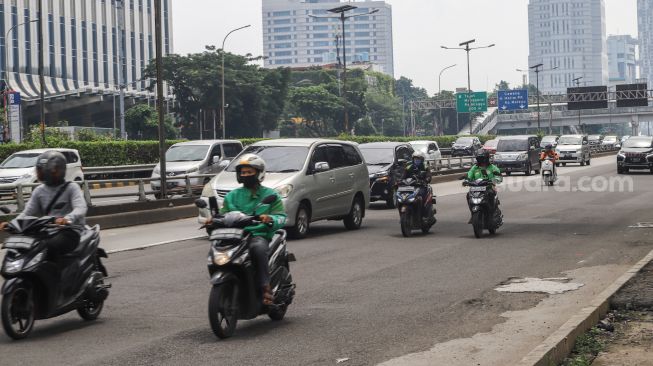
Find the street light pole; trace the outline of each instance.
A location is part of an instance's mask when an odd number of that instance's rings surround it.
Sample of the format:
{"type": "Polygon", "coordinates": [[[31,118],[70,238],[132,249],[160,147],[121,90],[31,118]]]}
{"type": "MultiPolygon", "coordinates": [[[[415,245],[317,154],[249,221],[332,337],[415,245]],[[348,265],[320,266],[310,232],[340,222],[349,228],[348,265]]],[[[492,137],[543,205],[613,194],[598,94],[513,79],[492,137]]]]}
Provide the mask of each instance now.
{"type": "Polygon", "coordinates": [[[43,26],[43,0],[39,0],[38,7],[39,14],[38,25],[38,36],[39,48],[38,67],[40,86],[40,119],[41,139],[44,146],[45,144],[45,88],[44,65],[43,26]]]}
{"type": "MultiPolygon", "coordinates": [[[[537,100],[537,114],[538,128],[538,132],[542,131],[541,130],[541,119],[540,102],[540,98],[539,77],[539,73],[543,71],[550,71],[558,69],[558,65],[548,70],[543,70],[542,67],[545,66],[541,63],[530,67],[536,74],[536,78],[537,100]]],[[[523,72],[526,70],[517,69],[517,71],[523,72]]]]}
{"type": "Polygon", "coordinates": [[[222,55],[221,60],[221,113],[222,135],[222,139],[226,139],[226,129],[225,106],[225,48],[225,44],[228,37],[233,33],[240,30],[250,27],[252,25],[246,25],[241,27],[234,29],[227,33],[223,40],[222,45],[221,51],[222,55]]]}
{"type": "Polygon", "coordinates": [[[156,83],[157,93],[158,130],[159,134],[160,173],[160,194],[163,198],[167,197],[167,183],[166,154],[164,117],[163,94],[163,53],[162,44],[163,40],[161,19],[162,11],[161,0],[154,0],[155,20],[156,60],[156,69],[157,79],[156,83]]]}
{"type": "MultiPolygon", "coordinates": [[[[581,130],[584,134],[583,128],[582,130],[581,115],[581,109],[579,109],[578,114],[578,124],[580,129],[581,127],[581,130]]],[[[582,77],[578,77],[571,80],[576,84],[576,88],[580,86],[580,80],[584,78],[582,77]]]]}
{"type": "Polygon", "coordinates": [[[454,48],[443,46],[441,48],[449,50],[462,50],[466,52],[467,56],[467,64],[468,82],[467,101],[469,117],[470,130],[470,134],[473,134],[472,111],[471,105],[472,103],[471,79],[470,66],[470,51],[478,49],[491,48],[495,46],[495,44],[490,45],[481,47],[470,47],[470,43],[471,44],[476,42],[475,38],[471,40],[458,44],[463,48],[454,48]]]}
{"type": "Polygon", "coordinates": [[[118,73],[119,95],[120,125],[121,139],[127,140],[127,136],[125,122],[125,81],[126,75],[124,75],[124,66],[123,61],[125,50],[122,48],[123,44],[123,39],[122,34],[124,26],[124,0],[116,0],[116,20],[117,24],[116,28],[117,32],[117,43],[118,73]]]}
{"type": "MultiPolygon", "coordinates": [[[[441,79],[442,75],[444,72],[445,71],[456,66],[457,66],[457,64],[453,64],[442,69],[439,74],[438,81],[438,97],[441,101],[441,79]]],[[[443,123],[442,118],[442,108],[440,105],[439,112],[439,119],[441,124],[443,123]]]]}

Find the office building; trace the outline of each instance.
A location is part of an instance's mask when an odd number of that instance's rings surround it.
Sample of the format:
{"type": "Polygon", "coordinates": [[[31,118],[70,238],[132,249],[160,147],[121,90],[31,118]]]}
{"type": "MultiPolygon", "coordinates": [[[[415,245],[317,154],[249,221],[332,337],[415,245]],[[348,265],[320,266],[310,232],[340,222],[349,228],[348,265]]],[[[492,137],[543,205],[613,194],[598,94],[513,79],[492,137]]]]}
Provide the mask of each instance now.
{"type": "Polygon", "coordinates": [[[631,84],[637,82],[638,76],[637,72],[638,46],[638,41],[629,35],[612,35],[607,38],[609,67],[609,83],[611,86],[621,84],[631,84]]]}
{"type": "Polygon", "coordinates": [[[637,4],[638,20],[638,27],[639,49],[640,77],[648,81],[649,89],[653,84],[653,0],[638,0],[637,4]]]}

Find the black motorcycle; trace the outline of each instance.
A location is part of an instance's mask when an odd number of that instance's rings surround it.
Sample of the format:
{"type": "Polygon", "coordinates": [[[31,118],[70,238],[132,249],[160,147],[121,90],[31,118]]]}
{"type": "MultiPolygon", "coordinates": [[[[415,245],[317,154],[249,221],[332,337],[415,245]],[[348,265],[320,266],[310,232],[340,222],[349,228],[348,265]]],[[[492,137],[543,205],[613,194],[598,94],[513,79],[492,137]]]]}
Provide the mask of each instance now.
{"type": "Polygon", "coordinates": [[[8,336],[14,339],[21,339],[27,337],[33,328],[35,320],[52,318],[76,310],[83,319],[89,321],[97,319],[108,296],[110,286],[104,283],[107,272],[100,259],[108,256],[99,246],[99,226],[84,228],[79,245],[70,253],[54,258],[49,254],[45,239],[52,237],[65,227],[54,225],[54,217],[26,217],[21,219],[15,219],[8,225],[7,229],[11,235],[2,246],[7,250],[3,263],[1,272],[5,280],[1,290],[2,294],[1,313],[3,327],[8,336]]]}
{"type": "Polygon", "coordinates": [[[396,201],[400,216],[401,231],[404,237],[410,237],[413,230],[421,229],[424,234],[427,234],[436,222],[435,198],[430,184],[421,180],[413,178],[408,178],[401,181],[398,185],[396,196],[396,201]],[[420,195],[420,188],[426,188],[427,193],[425,198],[420,195]]]}
{"type": "Polygon", "coordinates": [[[496,231],[503,223],[503,217],[499,207],[500,203],[496,194],[491,194],[493,191],[493,181],[485,179],[479,179],[475,181],[464,181],[463,185],[470,188],[467,197],[468,203],[472,216],[471,222],[473,226],[474,233],[476,238],[480,238],[484,230],[488,230],[490,234],[494,235],[496,231]],[[492,213],[491,199],[494,199],[494,212],[492,213]]]}
{"type": "MultiPolygon", "coordinates": [[[[295,261],[295,256],[287,251],[286,232],[280,229],[269,243],[269,265],[271,276],[271,289],[275,300],[272,306],[263,305],[262,292],[256,280],[256,270],[249,255],[249,242],[251,238],[251,232],[260,229],[262,224],[255,212],[252,216],[239,212],[231,212],[215,217],[209,228],[211,247],[208,257],[208,268],[211,278],[212,287],[209,298],[209,321],[214,334],[220,338],[227,338],[233,335],[238,320],[250,320],[266,313],[274,321],[282,320],[295,295],[295,289],[289,267],[289,262],[295,261]]],[[[259,207],[271,204],[276,200],[276,196],[270,196],[265,198],[259,207]]],[[[206,208],[207,202],[198,199],[195,204],[200,208],[206,208]]]]}

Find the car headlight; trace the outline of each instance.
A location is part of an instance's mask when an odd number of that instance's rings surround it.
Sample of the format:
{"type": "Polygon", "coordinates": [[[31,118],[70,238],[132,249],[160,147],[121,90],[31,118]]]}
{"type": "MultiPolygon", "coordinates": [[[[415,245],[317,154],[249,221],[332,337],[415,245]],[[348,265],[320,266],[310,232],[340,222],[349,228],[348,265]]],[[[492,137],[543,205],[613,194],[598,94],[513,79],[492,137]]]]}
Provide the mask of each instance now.
{"type": "Polygon", "coordinates": [[[23,175],[17,180],[28,180],[32,178],[33,176],[33,174],[28,173],[23,175]]]}
{"type": "Polygon", "coordinates": [[[520,154],[517,159],[518,160],[528,160],[528,154],[523,153],[525,154],[520,154]]]}
{"type": "Polygon", "coordinates": [[[185,173],[190,174],[195,173],[199,171],[199,167],[194,167],[196,168],[192,168],[186,171],[188,172],[185,173]]]}
{"type": "Polygon", "coordinates": [[[287,184],[274,188],[281,197],[282,198],[286,198],[290,195],[293,190],[293,186],[291,184],[287,184]]]}
{"type": "Polygon", "coordinates": [[[26,264],[24,268],[27,269],[32,267],[41,262],[41,261],[44,257],[46,255],[47,251],[43,251],[39,253],[26,264]]]}
{"type": "Polygon", "coordinates": [[[4,269],[6,273],[10,274],[18,272],[23,268],[24,260],[24,258],[22,258],[17,260],[13,261],[6,262],[5,267],[4,269]]]}
{"type": "Polygon", "coordinates": [[[617,155],[619,157],[625,158],[626,156],[624,155],[626,154],[621,151],[619,151],[617,155]]]}
{"type": "Polygon", "coordinates": [[[214,197],[215,195],[215,193],[212,187],[212,182],[207,182],[209,183],[205,184],[201,194],[201,197],[207,197],[205,198],[214,197]]]}
{"type": "Polygon", "coordinates": [[[582,152],[582,150],[580,149],[576,151],[577,154],[581,154],[582,152]]]}
{"type": "Polygon", "coordinates": [[[375,174],[376,177],[387,177],[389,173],[388,171],[380,171],[375,174]]]}
{"type": "Polygon", "coordinates": [[[153,172],[153,174],[159,175],[160,173],[160,167],[158,166],[156,167],[155,168],[153,172]]]}

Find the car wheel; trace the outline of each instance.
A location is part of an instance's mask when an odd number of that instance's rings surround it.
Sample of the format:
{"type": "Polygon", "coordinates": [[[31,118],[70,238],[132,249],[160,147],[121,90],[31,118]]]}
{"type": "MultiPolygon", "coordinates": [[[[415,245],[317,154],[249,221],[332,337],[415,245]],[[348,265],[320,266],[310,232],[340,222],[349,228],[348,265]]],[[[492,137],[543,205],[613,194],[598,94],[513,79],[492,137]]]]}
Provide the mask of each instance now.
{"type": "Polygon", "coordinates": [[[310,210],[305,203],[301,203],[297,211],[295,219],[295,225],[291,228],[290,232],[291,236],[295,239],[302,239],[306,237],[309,230],[310,224],[310,210]]]}
{"type": "Polygon", "coordinates": [[[397,208],[396,207],[396,189],[394,188],[392,188],[390,194],[391,195],[386,198],[386,206],[391,209],[397,208]]]}
{"type": "Polygon", "coordinates": [[[567,166],[567,163],[562,163],[562,166],[565,167],[567,166]]]}
{"type": "Polygon", "coordinates": [[[526,176],[530,176],[532,172],[532,167],[530,163],[529,163],[527,167],[527,171],[525,173],[526,176]]]}
{"type": "Polygon", "coordinates": [[[511,172],[506,172],[506,174],[505,172],[506,176],[511,176],[511,172]]]}
{"type": "MultiPolygon", "coordinates": [[[[619,167],[617,167],[617,174],[624,174],[624,169],[619,167]]],[[[653,173],[653,168],[652,171],[653,173]]]]}
{"type": "Polygon", "coordinates": [[[347,230],[357,230],[361,227],[364,214],[364,205],[361,201],[363,200],[359,197],[355,197],[354,202],[353,200],[352,206],[348,215],[344,220],[344,224],[347,230]]]}
{"type": "Polygon", "coordinates": [[[589,166],[591,165],[591,158],[587,160],[586,165],[589,166]]]}

